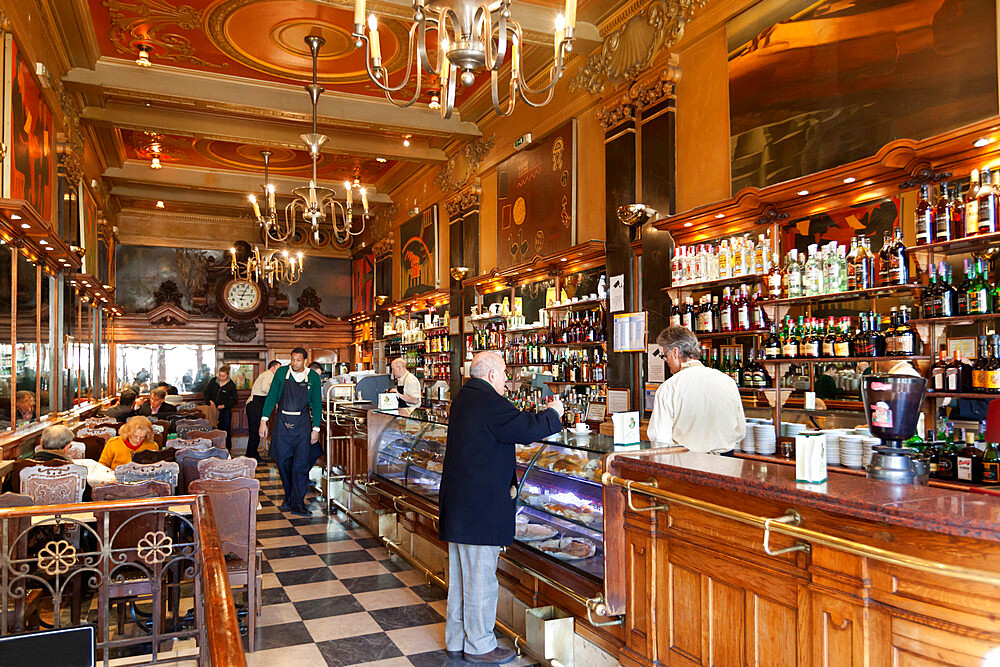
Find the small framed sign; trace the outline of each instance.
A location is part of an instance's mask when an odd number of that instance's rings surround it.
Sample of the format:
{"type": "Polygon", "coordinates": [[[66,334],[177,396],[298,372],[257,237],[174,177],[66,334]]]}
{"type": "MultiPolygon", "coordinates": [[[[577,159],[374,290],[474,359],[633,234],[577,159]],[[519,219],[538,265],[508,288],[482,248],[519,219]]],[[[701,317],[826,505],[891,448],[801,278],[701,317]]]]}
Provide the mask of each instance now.
{"type": "Polygon", "coordinates": [[[586,414],[585,421],[590,422],[604,422],[607,411],[607,405],[603,403],[593,402],[589,404],[586,414]]]}

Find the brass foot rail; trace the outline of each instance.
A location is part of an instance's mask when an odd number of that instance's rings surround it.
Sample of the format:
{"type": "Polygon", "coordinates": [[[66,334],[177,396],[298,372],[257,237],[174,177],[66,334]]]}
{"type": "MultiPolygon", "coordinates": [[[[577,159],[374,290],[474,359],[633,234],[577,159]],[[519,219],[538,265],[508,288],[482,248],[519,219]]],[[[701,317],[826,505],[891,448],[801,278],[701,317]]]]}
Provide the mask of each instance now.
{"type": "Polygon", "coordinates": [[[755,515],[660,489],[651,484],[641,483],[615,476],[607,472],[601,478],[604,486],[615,486],[659,500],[671,502],[721,517],[760,527],[768,531],[803,540],[808,544],[795,546],[789,549],[805,551],[809,545],[821,545],[889,564],[929,573],[992,585],[1000,587],[1000,576],[992,572],[932,561],[922,558],[892,551],[815,531],[790,522],[782,516],[780,520],[755,515]]]}

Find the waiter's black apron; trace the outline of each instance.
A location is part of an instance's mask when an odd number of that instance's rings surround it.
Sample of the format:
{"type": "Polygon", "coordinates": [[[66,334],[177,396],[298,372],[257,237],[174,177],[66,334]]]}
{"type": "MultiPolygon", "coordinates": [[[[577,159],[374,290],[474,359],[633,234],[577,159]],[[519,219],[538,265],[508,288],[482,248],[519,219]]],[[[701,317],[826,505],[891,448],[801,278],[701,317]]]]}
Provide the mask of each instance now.
{"type": "Polygon", "coordinates": [[[280,475],[285,493],[285,504],[291,507],[304,507],[304,498],[308,485],[308,474],[312,464],[310,453],[310,443],[312,423],[309,401],[308,373],[302,382],[295,381],[290,370],[285,379],[281,398],[278,404],[274,419],[277,423],[275,428],[271,446],[274,459],[280,475]]]}

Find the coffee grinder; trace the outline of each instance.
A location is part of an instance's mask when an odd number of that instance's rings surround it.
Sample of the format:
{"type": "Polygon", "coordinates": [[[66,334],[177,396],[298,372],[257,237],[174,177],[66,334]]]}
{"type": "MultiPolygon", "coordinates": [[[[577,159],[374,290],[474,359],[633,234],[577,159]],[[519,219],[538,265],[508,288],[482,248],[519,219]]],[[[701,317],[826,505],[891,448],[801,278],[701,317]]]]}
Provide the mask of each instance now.
{"type": "Polygon", "coordinates": [[[901,375],[871,375],[862,378],[862,393],[869,430],[873,436],[881,439],[882,445],[876,448],[866,473],[869,478],[903,484],[913,484],[916,476],[916,467],[911,457],[913,451],[903,446],[904,442],[915,434],[918,421],[926,392],[926,378],[901,375]]]}

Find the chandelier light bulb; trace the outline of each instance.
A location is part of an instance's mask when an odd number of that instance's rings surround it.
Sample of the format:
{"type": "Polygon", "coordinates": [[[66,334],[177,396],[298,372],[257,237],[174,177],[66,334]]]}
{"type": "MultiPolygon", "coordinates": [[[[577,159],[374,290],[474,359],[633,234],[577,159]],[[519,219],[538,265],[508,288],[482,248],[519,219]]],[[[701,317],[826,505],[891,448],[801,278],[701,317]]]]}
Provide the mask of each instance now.
{"type": "Polygon", "coordinates": [[[160,158],[157,156],[152,156],[150,167],[153,169],[160,169],[162,166],[160,162],[160,158]]]}
{"type": "Polygon", "coordinates": [[[163,209],[165,208],[165,204],[163,201],[159,200],[155,204],[157,209],[163,209]]]}
{"type": "Polygon", "coordinates": [[[149,58],[149,52],[148,47],[140,47],[136,61],[136,65],[143,67],[150,67],[152,63],[149,58]]]}
{"type": "Polygon", "coordinates": [[[440,110],[440,100],[438,94],[434,93],[431,97],[429,104],[428,103],[428,108],[432,110],[440,110]]]}
{"type": "Polygon", "coordinates": [[[409,136],[405,136],[403,140],[403,146],[405,147],[409,147],[410,145],[410,141],[409,136]]]}

